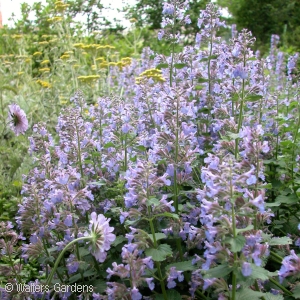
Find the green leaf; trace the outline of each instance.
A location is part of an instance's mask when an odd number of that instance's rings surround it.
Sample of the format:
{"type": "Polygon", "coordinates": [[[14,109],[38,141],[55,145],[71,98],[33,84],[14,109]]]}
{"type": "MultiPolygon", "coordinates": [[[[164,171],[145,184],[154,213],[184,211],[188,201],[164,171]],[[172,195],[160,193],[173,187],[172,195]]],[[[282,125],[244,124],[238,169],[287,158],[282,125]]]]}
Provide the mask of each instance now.
{"type": "Polygon", "coordinates": [[[261,292],[254,291],[248,288],[244,288],[242,289],[237,291],[236,294],[236,300],[246,300],[261,299],[259,298],[265,295],[265,294],[261,292]]]}
{"type": "Polygon", "coordinates": [[[178,63],[174,64],[174,67],[177,69],[181,69],[187,66],[187,64],[185,63],[178,63]]]}
{"type": "Polygon", "coordinates": [[[275,295],[271,293],[267,293],[265,294],[264,295],[264,299],[267,300],[284,300],[284,297],[281,295],[280,294],[276,295],[275,295]]]}
{"type": "MultiPolygon", "coordinates": [[[[164,233],[155,233],[156,242],[157,241],[163,239],[167,237],[164,233]]],[[[148,234],[151,240],[154,242],[153,237],[153,235],[152,234],[148,234]]]]}
{"type": "Polygon", "coordinates": [[[293,295],[296,299],[300,299],[300,284],[297,284],[293,290],[292,289],[293,295]]]}
{"type": "Polygon", "coordinates": [[[167,256],[172,256],[173,252],[171,248],[168,244],[160,244],[157,249],[153,248],[149,248],[145,250],[145,254],[148,256],[151,256],[153,261],[163,261],[165,260],[167,256]]]}
{"type": "Polygon", "coordinates": [[[282,194],[277,197],[276,196],[275,202],[278,202],[282,204],[294,204],[298,202],[299,200],[298,198],[295,194],[283,195],[282,194]]]}
{"type": "Polygon", "coordinates": [[[96,274],[96,271],[94,269],[90,269],[86,271],[85,271],[83,275],[83,277],[88,277],[92,276],[96,274]]]}
{"type": "Polygon", "coordinates": [[[248,231],[253,229],[255,227],[252,225],[248,225],[247,227],[240,229],[236,229],[236,233],[238,233],[248,231]]]}
{"type": "Polygon", "coordinates": [[[175,214],[167,212],[166,212],[159,214],[155,215],[155,217],[159,217],[163,216],[175,219],[177,219],[178,221],[179,217],[177,214],[175,214]]]}
{"type": "Polygon", "coordinates": [[[208,79],[204,78],[198,78],[197,81],[199,83],[204,83],[210,81],[208,79]]]}
{"type": "Polygon", "coordinates": [[[104,147],[106,149],[111,147],[115,147],[115,144],[111,142],[109,142],[105,144],[104,147]]]}
{"type": "Polygon", "coordinates": [[[223,278],[227,275],[232,271],[232,267],[223,264],[208,270],[203,271],[204,277],[205,278],[223,278]]]}
{"type": "Polygon", "coordinates": [[[248,57],[247,61],[254,61],[258,59],[254,56],[249,58],[248,57]]]}
{"type": "MultiPolygon", "coordinates": [[[[172,289],[166,291],[167,297],[170,300],[182,300],[182,297],[181,296],[176,290],[172,289]]],[[[155,300],[164,300],[164,296],[162,294],[158,294],[155,296],[155,300]]]]}
{"type": "Polygon", "coordinates": [[[103,281],[99,279],[95,280],[87,281],[88,285],[92,285],[94,288],[94,292],[97,293],[104,293],[104,292],[107,287],[106,281],[103,281]]]}
{"type": "Polygon", "coordinates": [[[261,95],[250,95],[246,97],[245,100],[246,101],[250,102],[254,102],[259,100],[263,98],[263,96],[261,95]]]}
{"type": "Polygon", "coordinates": [[[259,279],[264,280],[264,281],[269,279],[269,274],[268,270],[265,269],[261,267],[254,265],[256,264],[251,264],[252,273],[251,274],[249,277],[253,279],[259,279]]]}
{"type": "Polygon", "coordinates": [[[228,135],[231,139],[235,140],[239,138],[239,134],[237,133],[229,133],[228,135]]]}
{"type": "Polygon", "coordinates": [[[69,278],[69,283],[73,283],[76,282],[81,279],[81,274],[76,274],[72,276],[69,278]]]}
{"type": "Polygon", "coordinates": [[[91,253],[87,248],[83,247],[79,247],[79,253],[80,257],[83,257],[90,254],[91,253]]]}
{"type": "Polygon", "coordinates": [[[136,148],[141,151],[145,151],[148,149],[145,147],[146,146],[140,145],[136,147],[136,148]]]}
{"type": "Polygon", "coordinates": [[[285,245],[294,243],[292,241],[289,237],[275,237],[273,238],[269,241],[269,245],[271,246],[280,245],[285,245]]]}
{"type": "Polygon", "coordinates": [[[237,253],[235,252],[241,251],[241,250],[245,244],[246,240],[244,236],[240,235],[236,236],[238,237],[233,238],[229,238],[225,239],[225,242],[230,244],[231,246],[230,248],[232,252],[237,253]]]}
{"type": "Polygon", "coordinates": [[[166,63],[161,63],[162,64],[158,64],[156,67],[156,69],[168,68],[170,66],[166,63]]]}
{"type": "Polygon", "coordinates": [[[203,86],[198,85],[194,87],[194,90],[202,90],[203,88],[203,86]]]}
{"type": "Polygon", "coordinates": [[[158,206],[160,203],[158,199],[154,197],[151,198],[146,200],[146,205],[149,206],[154,205],[154,207],[158,206]]]}
{"type": "Polygon", "coordinates": [[[166,270],[168,270],[172,267],[176,267],[176,270],[181,271],[192,271],[196,269],[197,269],[197,267],[196,265],[192,265],[192,260],[188,260],[190,261],[179,262],[177,263],[173,263],[171,264],[166,266],[166,270]]]}
{"type": "Polygon", "coordinates": [[[124,241],[128,241],[127,240],[124,236],[120,235],[119,237],[118,235],[112,244],[113,247],[114,245],[114,247],[118,245],[124,241]]]}

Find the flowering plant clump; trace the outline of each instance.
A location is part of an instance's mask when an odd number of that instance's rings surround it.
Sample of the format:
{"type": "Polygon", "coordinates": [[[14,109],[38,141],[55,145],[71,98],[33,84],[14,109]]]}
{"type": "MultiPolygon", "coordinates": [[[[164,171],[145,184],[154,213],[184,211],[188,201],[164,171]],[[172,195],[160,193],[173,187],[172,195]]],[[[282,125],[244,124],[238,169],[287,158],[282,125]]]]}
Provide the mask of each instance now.
{"type": "MultiPolygon", "coordinates": [[[[55,85],[50,75],[60,64],[69,70],[76,90],[64,107],[58,107],[54,126],[54,118],[34,123],[29,138],[30,169],[24,173],[18,210],[14,219],[0,223],[0,299],[100,299],[105,300],[176,299],[298,299],[300,295],[300,215],[299,211],[300,183],[300,143],[298,137],[300,126],[299,81],[297,70],[298,53],[288,56],[276,48],[280,37],[272,36],[270,53],[262,58],[251,50],[255,38],[245,29],[239,32],[232,25],[232,38],[227,42],[219,36],[219,29],[225,26],[217,7],[211,3],[199,13],[198,30],[194,44],[175,51],[182,40],[177,27],[192,22],[185,12],[189,1],[173,0],[163,4],[163,23],[157,39],[167,39],[172,43],[169,55],[158,54],[149,48],[143,49],[140,59],[128,58],[112,61],[112,45],[73,43],[67,38],[69,48],[61,51],[55,64],[46,57],[41,58],[41,79],[35,80],[39,84],[42,97],[54,94],[55,85]],[[80,62],[91,60],[91,69],[80,69],[80,62]],[[6,284],[10,284],[13,289],[8,291],[6,284]],[[20,291],[19,286],[29,287],[20,291]]],[[[20,139],[28,129],[34,114],[26,115],[18,104],[8,105],[9,126],[20,139]]],[[[69,6],[57,0],[54,10],[64,15],[69,6]]],[[[54,16],[50,26],[62,26],[66,22],[54,16]]],[[[44,35],[44,48],[55,38],[44,35]]],[[[33,53],[33,59],[43,56],[43,51],[33,53]]],[[[63,92],[57,99],[68,99],[63,92]]],[[[41,107],[47,107],[42,98],[41,107]]]]}

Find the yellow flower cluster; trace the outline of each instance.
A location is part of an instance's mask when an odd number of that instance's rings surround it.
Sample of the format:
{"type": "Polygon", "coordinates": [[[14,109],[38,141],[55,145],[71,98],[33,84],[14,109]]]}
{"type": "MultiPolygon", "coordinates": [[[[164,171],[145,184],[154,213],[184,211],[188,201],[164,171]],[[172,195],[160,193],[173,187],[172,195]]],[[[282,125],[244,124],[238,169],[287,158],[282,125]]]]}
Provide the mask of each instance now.
{"type": "Polygon", "coordinates": [[[23,35],[17,34],[13,35],[12,34],[12,38],[18,40],[23,38],[23,35]]]}
{"type": "Polygon", "coordinates": [[[77,43],[72,45],[76,48],[80,48],[87,51],[90,50],[108,49],[115,49],[115,47],[110,45],[105,45],[93,44],[89,44],[77,43]]]}
{"type": "Polygon", "coordinates": [[[70,6],[69,4],[65,4],[61,1],[56,1],[55,4],[55,9],[58,11],[62,12],[66,10],[66,8],[70,6]]]}
{"type": "Polygon", "coordinates": [[[40,51],[33,53],[33,56],[38,56],[42,55],[42,52],[38,52],[40,51]]]}
{"type": "Polygon", "coordinates": [[[50,72],[50,68],[44,67],[46,68],[40,68],[39,71],[41,72],[45,72],[43,73],[47,72],[50,72]]]}
{"type": "Polygon", "coordinates": [[[52,85],[48,82],[40,80],[35,81],[44,88],[50,88],[52,85]]]}
{"type": "Polygon", "coordinates": [[[39,45],[48,45],[48,42],[46,41],[43,41],[39,42],[39,45]]]}
{"type": "Polygon", "coordinates": [[[50,60],[46,59],[47,60],[43,60],[40,64],[42,65],[46,65],[51,62],[50,61],[50,60]]]}
{"type": "Polygon", "coordinates": [[[100,78],[100,75],[89,75],[87,76],[81,76],[77,77],[80,81],[85,82],[90,82],[96,80],[100,78]]]}
{"type": "Polygon", "coordinates": [[[48,18],[47,21],[51,23],[58,22],[63,20],[63,17],[58,16],[54,16],[56,17],[48,18]]]}
{"type": "Polygon", "coordinates": [[[152,68],[154,69],[150,69],[146,70],[139,75],[140,76],[136,78],[136,84],[140,84],[145,78],[151,78],[158,82],[162,82],[167,81],[163,77],[161,73],[161,70],[152,68]]]}

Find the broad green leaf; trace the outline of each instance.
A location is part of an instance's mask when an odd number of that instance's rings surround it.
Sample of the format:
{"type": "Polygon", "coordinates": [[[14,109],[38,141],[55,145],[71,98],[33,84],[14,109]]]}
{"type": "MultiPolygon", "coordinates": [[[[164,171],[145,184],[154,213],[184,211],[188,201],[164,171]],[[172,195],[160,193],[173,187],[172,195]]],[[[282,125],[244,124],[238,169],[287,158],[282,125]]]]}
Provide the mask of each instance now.
{"type": "Polygon", "coordinates": [[[83,247],[79,247],[79,251],[80,257],[83,257],[90,254],[91,253],[87,248],[83,247]]]}
{"type": "Polygon", "coordinates": [[[252,273],[251,274],[249,277],[251,277],[253,279],[259,279],[264,280],[264,281],[269,279],[269,272],[265,269],[261,267],[254,265],[256,264],[251,264],[252,273]]]}
{"type": "Polygon", "coordinates": [[[264,299],[267,300],[284,300],[284,298],[281,294],[275,295],[271,293],[267,293],[264,295],[264,299]]]}
{"type": "Polygon", "coordinates": [[[106,149],[111,147],[115,147],[115,144],[113,142],[109,142],[105,144],[104,147],[106,149]]]}
{"type": "Polygon", "coordinates": [[[70,277],[68,282],[71,283],[73,283],[79,281],[81,278],[81,274],[76,274],[70,277]]]}
{"type": "Polygon", "coordinates": [[[194,90],[202,90],[203,88],[203,86],[198,85],[194,87],[194,90]]]}
{"type": "Polygon", "coordinates": [[[104,292],[107,287],[106,281],[103,281],[99,279],[95,280],[92,280],[87,282],[86,284],[88,285],[92,285],[94,288],[94,292],[97,293],[104,293],[104,292]]]}
{"type": "Polygon", "coordinates": [[[229,133],[228,136],[232,139],[234,140],[239,138],[239,134],[237,133],[229,133]]]}
{"type": "Polygon", "coordinates": [[[261,299],[259,298],[265,295],[265,293],[254,291],[248,288],[244,288],[242,289],[237,291],[236,294],[236,300],[248,300],[261,299]]]}
{"type": "Polygon", "coordinates": [[[175,219],[179,219],[179,216],[177,214],[166,212],[163,213],[155,215],[155,217],[159,217],[163,216],[175,219]]]}
{"type": "Polygon", "coordinates": [[[192,265],[192,260],[188,260],[190,261],[185,261],[176,263],[172,263],[172,264],[166,266],[166,270],[168,270],[172,267],[176,267],[176,270],[181,271],[191,271],[197,269],[197,267],[196,265],[192,265]]]}
{"type": "Polygon", "coordinates": [[[153,248],[149,248],[145,250],[145,254],[148,256],[151,256],[153,261],[163,261],[165,260],[167,256],[172,256],[173,252],[171,248],[168,244],[160,244],[157,249],[153,248]]]}
{"type": "Polygon", "coordinates": [[[263,96],[259,95],[250,95],[246,97],[245,100],[246,101],[250,102],[254,102],[259,100],[263,98],[263,96]]]}
{"type": "Polygon", "coordinates": [[[291,194],[287,195],[278,195],[280,196],[276,197],[275,202],[278,202],[282,204],[294,204],[298,202],[299,201],[298,197],[294,194],[291,194]]]}
{"type": "MultiPolygon", "coordinates": [[[[167,237],[164,233],[155,233],[156,242],[157,241],[163,239],[167,237]]],[[[154,241],[153,238],[152,234],[148,234],[151,240],[154,241]]]]}
{"type": "Polygon", "coordinates": [[[300,299],[300,284],[297,284],[293,290],[292,289],[293,295],[296,299],[300,299]]]}
{"type": "Polygon", "coordinates": [[[156,67],[156,69],[168,68],[170,66],[166,63],[161,63],[162,64],[158,64],[156,67]]]}
{"type": "Polygon", "coordinates": [[[204,78],[198,78],[197,81],[199,83],[204,83],[210,81],[208,79],[204,78]]]}
{"type": "Polygon", "coordinates": [[[94,269],[90,269],[88,270],[83,273],[83,277],[88,277],[92,276],[96,274],[96,271],[94,269]]]}
{"type": "Polygon", "coordinates": [[[177,69],[181,69],[187,66],[187,64],[185,63],[178,63],[174,64],[174,67],[177,69]]]}
{"type": "Polygon", "coordinates": [[[240,235],[236,236],[238,237],[232,238],[227,238],[225,241],[225,242],[230,244],[231,248],[230,246],[231,251],[235,253],[239,251],[244,247],[246,240],[244,236],[240,235]]]}
{"type": "Polygon", "coordinates": [[[146,146],[140,145],[136,147],[136,148],[141,151],[145,151],[148,149],[145,147],[146,146]]]}
{"type": "Polygon", "coordinates": [[[232,271],[232,267],[231,267],[227,265],[220,265],[218,266],[208,270],[203,271],[204,277],[205,278],[223,278],[227,275],[232,271]]]}
{"type": "Polygon", "coordinates": [[[127,240],[124,236],[119,235],[121,236],[117,236],[113,243],[112,242],[112,246],[114,246],[114,247],[118,245],[124,241],[128,241],[127,240]]]}
{"type": "Polygon", "coordinates": [[[289,237],[275,237],[273,238],[269,241],[269,245],[271,246],[280,245],[285,245],[294,243],[292,241],[289,237]]]}
{"type": "Polygon", "coordinates": [[[151,198],[146,201],[146,205],[149,206],[154,205],[155,207],[159,205],[160,203],[158,199],[153,197],[151,198]]]}
{"type": "Polygon", "coordinates": [[[255,227],[252,225],[248,225],[247,227],[240,229],[236,229],[237,234],[238,233],[248,231],[253,229],[255,227]]]}

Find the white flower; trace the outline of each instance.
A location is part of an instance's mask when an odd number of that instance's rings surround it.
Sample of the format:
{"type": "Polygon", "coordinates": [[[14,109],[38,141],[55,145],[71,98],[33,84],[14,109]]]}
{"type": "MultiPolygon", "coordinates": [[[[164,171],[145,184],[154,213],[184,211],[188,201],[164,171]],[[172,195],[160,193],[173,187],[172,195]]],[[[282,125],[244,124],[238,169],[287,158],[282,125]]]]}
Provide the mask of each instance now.
{"type": "Polygon", "coordinates": [[[103,215],[102,214],[98,215],[94,212],[92,212],[91,215],[91,219],[89,228],[90,232],[90,234],[86,233],[85,235],[90,235],[94,238],[92,240],[92,244],[89,248],[92,253],[99,262],[103,262],[106,258],[106,253],[110,248],[111,243],[115,240],[116,237],[115,234],[111,233],[114,229],[113,227],[109,227],[109,223],[110,219],[108,219],[103,215]]]}
{"type": "Polygon", "coordinates": [[[17,105],[15,104],[13,104],[8,106],[9,110],[9,121],[11,129],[14,131],[17,136],[21,133],[24,134],[24,133],[28,128],[28,120],[27,120],[25,112],[17,105]]]}

